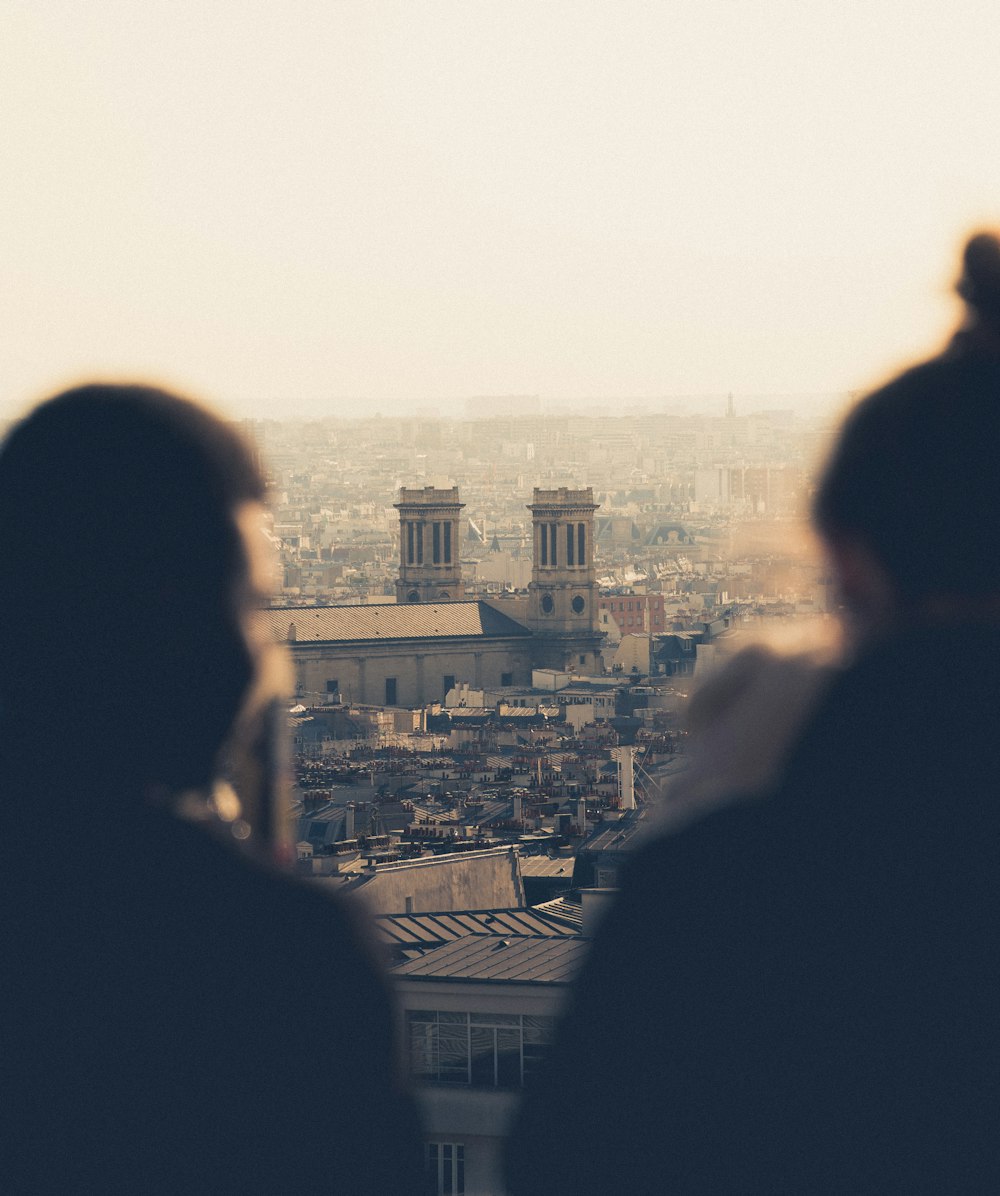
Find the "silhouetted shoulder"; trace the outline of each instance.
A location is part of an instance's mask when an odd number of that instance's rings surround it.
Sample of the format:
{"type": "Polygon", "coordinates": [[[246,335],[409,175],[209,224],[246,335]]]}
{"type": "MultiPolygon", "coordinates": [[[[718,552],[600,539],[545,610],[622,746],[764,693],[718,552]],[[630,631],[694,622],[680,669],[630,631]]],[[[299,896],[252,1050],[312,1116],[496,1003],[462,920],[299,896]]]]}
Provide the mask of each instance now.
{"type": "Polygon", "coordinates": [[[981,949],[1000,911],[993,846],[1000,831],[1000,810],[990,796],[1000,767],[1000,746],[990,729],[999,697],[1000,638],[994,628],[917,629],[888,639],[835,680],[771,792],[738,800],[640,851],[625,876],[620,896],[599,929],[548,1067],[528,1098],[511,1144],[511,1190],[516,1194],[609,1192],[982,1190],[984,1177],[1000,1181],[1000,1157],[984,1118],[993,1081],[974,1060],[993,1057],[1000,1041],[1000,1019],[991,1000],[1000,976],[997,953],[981,949]],[[568,1117],[590,1131],[565,1139],[568,1117]]]}
{"type": "Polygon", "coordinates": [[[56,876],[23,878],[21,915],[4,935],[12,981],[6,991],[17,1032],[5,1046],[4,1101],[8,1145],[15,1148],[5,1173],[24,1175],[23,1191],[42,1191],[55,1176],[70,1174],[103,1190],[185,1191],[422,1191],[422,1147],[414,1107],[403,1091],[387,982],[372,956],[363,924],[345,904],[249,862],[199,829],[156,811],[132,810],[117,827],[91,825],[75,837],[75,867],[56,876]]]}

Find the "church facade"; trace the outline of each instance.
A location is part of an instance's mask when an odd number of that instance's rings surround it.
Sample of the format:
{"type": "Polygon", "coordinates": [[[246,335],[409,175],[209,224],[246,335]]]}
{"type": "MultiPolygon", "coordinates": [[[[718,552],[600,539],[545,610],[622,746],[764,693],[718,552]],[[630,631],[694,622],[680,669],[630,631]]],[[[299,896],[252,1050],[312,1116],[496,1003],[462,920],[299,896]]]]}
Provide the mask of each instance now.
{"type": "Polygon", "coordinates": [[[399,491],[400,556],[396,603],[342,606],[272,607],[265,611],[274,637],[288,645],[294,663],[296,696],[306,703],[340,700],[373,705],[413,707],[441,700],[456,683],[465,682],[478,689],[530,685],[532,669],[549,667],[588,676],[603,672],[596,578],[593,555],[595,505],[591,489],[534,490],[531,509],[533,524],[533,564],[526,616],[517,619],[504,612],[504,603],[465,599],[459,554],[459,489],[403,489],[399,491]]]}

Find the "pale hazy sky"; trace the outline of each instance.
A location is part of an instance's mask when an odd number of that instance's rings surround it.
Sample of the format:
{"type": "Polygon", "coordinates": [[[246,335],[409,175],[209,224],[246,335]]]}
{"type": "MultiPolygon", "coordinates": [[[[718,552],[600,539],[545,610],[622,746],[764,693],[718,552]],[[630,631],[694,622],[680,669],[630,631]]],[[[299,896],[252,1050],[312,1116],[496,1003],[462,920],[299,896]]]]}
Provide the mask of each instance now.
{"type": "Polygon", "coordinates": [[[1000,221],[1000,5],[994,0],[675,0],[663,3],[448,0],[3,0],[0,12],[0,407],[21,406],[57,386],[92,375],[153,377],[252,414],[351,413],[378,399],[424,402],[474,394],[537,393],[546,398],[839,391],[867,386],[904,359],[936,346],[955,310],[949,296],[959,238],[971,225],[1000,221]]]}

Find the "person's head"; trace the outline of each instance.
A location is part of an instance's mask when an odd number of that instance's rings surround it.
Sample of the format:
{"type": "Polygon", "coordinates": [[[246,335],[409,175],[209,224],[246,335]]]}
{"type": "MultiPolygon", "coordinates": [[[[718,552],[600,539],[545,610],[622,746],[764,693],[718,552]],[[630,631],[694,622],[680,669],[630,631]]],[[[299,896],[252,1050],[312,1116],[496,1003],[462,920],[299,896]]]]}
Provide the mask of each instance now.
{"type": "Polygon", "coordinates": [[[967,243],[958,291],[967,304],[967,319],[941,356],[909,370],[862,401],[848,416],[820,483],[814,505],[815,522],[831,552],[847,602],[864,626],[888,625],[899,619],[1000,615],[1000,556],[994,551],[1000,509],[1000,242],[991,234],[977,234],[967,243]]]}
{"type": "Polygon", "coordinates": [[[233,429],[200,406],[171,394],[142,386],[89,385],[63,393],[39,406],[9,434],[0,451],[0,721],[25,736],[28,747],[45,744],[55,757],[65,754],[68,784],[80,769],[172,791],[204,785],[211,779],[216,759],[254,679],[257,656],[248,624],[255,599],[247,516],[265,497],[265,486],[249,452],[233,429]]]}

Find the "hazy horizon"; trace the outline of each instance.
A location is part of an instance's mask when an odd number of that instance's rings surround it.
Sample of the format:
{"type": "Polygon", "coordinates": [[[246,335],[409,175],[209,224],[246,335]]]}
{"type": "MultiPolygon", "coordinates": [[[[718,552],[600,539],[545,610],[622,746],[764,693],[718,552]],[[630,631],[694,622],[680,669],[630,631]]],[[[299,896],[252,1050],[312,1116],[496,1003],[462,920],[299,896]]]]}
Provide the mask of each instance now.
{"type": "Polygon", "coordinates": [[[780,394],[743,394],[732,392],[648,396],[618,395],[551,398],[544,395],[511,395],[498,392],[475,395],[396,397],[331,396],[328,400],[285,400],[280,413],[267,409],[267,404],[242,401],[231,395],[226,402],[227,413],[239,418],[290,420],[358,419],[368,417],[466,420],[491,417],[542,418],[577,415],[613,418],[647,414],[723,416],[731,397],[736,416],[779,410],[792,410],[802,417],[838,415],[856,392],[780,394]],[[521,405],[524,400],[537,400],[537,411],[525,411],[521,405]]]}
{"type": "Polygon", "coordinates": [[[0,51],[0,105],[6,117],[0,239],[4,278],[0,413],[11,415],[58,387],[93,377],[150,379],[204,397],[236,415],[303,418],[462,404],[471,396],[540,395],[544,404],[660,404],[674,397],[843,395],[878,384],[892,368],[938,347],[958,309],[950,295],[962,236],[972,227],[1000,220],[1000,176],[993,117],[1000,104],[994,56],[1000,13],[969,0],[798,5],[786,0],[692,6],[645,3],[324,3],[308,0],[285,11],[259,0],[128,4],[123,0],[13,2],[6,7],[0,51]]]}

